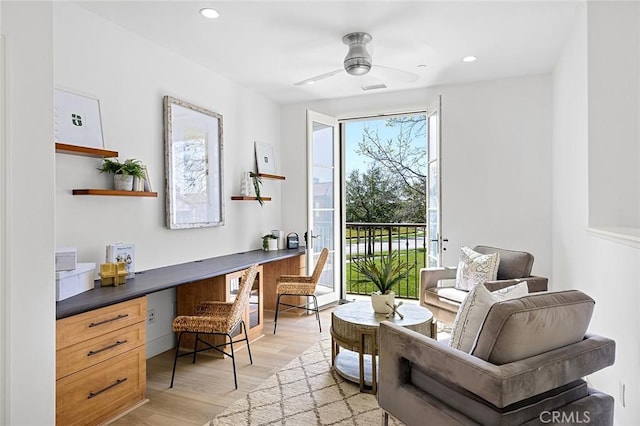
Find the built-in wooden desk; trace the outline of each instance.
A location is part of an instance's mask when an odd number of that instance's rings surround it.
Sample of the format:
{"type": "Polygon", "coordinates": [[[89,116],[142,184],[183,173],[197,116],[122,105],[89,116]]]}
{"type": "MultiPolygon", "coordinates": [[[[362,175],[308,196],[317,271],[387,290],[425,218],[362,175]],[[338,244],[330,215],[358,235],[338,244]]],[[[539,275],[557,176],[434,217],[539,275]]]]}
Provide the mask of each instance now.
{"type": "Polygon", "coordinates": [[[275,306],[275,281],[281,274],[304,274],[304,249],[271,251],[255,250],[153,269],[136,273],[135,278],[127,279],[126,284],[115,287],[100,287],[100,281],[96,281],[94,289],[56,303],[57,329],[57,381],[56,386],[57,424],[74,425],[90,425],[99,424],[141,403],[146,389],[145,337],[146,333],[146,295],[171,288],[177,288],[177,315],[192,314],[195,304],[204,300],[230,301],[234,298],[233,289],[243,270],[256,263],[260,265],[260,272],[252,291],[252,301],[245,316],[250,340],[262,336],[264,306],[275,306]]]}

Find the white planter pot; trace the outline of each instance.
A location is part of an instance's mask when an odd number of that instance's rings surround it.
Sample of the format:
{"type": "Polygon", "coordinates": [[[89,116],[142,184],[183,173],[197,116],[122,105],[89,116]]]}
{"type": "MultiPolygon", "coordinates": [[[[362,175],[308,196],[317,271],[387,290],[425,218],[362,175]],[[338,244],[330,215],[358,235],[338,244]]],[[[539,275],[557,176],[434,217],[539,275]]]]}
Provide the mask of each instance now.
{"type": "Polygon", "coordinates": [[[278,240],[276,239],[269,239],[268,242],[268,251],[271,251],[278,250],[278,240]]]}
{"type": "Polygon", "coordinates": [[[381,314],[387,314],[391,312],[391,308],[385,304],[388,303],[393,306],[395,300],[395,292],[391,292],[387,294],[383,294],[373,293],[371,295],[371,300],[372,306],[375,312],[381,314]]]}
{"type": "Polygon", "coordinates": [[[126,191],[132,191],[133,185],[133,176],[129,175],[115,174],[114,177],[114,186],[115,190],[126,191]]]}

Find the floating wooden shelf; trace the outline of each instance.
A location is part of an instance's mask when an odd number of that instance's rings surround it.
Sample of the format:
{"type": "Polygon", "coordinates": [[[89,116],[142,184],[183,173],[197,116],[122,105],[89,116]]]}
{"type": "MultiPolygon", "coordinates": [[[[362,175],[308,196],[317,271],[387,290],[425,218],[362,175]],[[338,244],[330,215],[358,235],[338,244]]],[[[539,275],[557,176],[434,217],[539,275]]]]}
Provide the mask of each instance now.
{"type": "MultiPolygon", "coordinates": [[[[251,201],[257,201],[258,199],[257,197],[245,196],[232,196],[231,198],[232,200],[251,201]]],[[[271,201],[271,197],[261,197],[263,201],[271,201]]]]}
{"type": "Polygon", "coordinates": [[[100,157],[104,158],[117,157],[119,152],[115,151],[96,148],[79,146],[61,143],[55,143],[56,152],[61,153],[94,157],[100,157]]]}
{"type": "Polygon", "coordinates": [[[250,172],[251,176],[257,176],[261,178],[270,179],[281,180],[285,180],[286,178],[285,176],[269,174],[261,173],[256,173],[250,172]]]}
{"type": "Polygon", "coordinates": [[[113,196],[126,196],[149,197],[157,197],[157,192],[128,191],[113,190],[97,189],[73,189],[72,192],[73,195],[90,195],[113,196]]]}

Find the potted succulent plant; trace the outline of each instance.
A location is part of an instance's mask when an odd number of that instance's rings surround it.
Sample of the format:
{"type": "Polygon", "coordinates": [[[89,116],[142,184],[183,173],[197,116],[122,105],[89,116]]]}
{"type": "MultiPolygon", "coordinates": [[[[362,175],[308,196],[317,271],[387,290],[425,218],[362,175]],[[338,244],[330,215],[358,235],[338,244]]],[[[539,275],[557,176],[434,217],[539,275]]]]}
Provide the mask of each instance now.
{"type": "Polygon", "coordinates": [[[135,159],[128,159],[121,163],[117,158],[104,158],[102,166],[98,170],[102,173],[114,173],[114,188],[117,190],[131,191],[133,188],[133,178],[144,179],[144,167],[140,161],[135,159]]]}
{"type": "Polygon", "coordinates": [[[268,251],[277,250],[278,248],[278,242],[277,239],[279,238],[272,234],[266,234],[262,236],[262,247],[264,251],[268,251]]]}
{"type": "Polygon", "coordinates": [[[392,310],[386,303],[393,305],[395,300],[395,294],[392,290],[395,285],[407,277],[413,266],[406,262],[400,261],[397,252],[393,251],[386,255],[382,255],[378,260],[374,257],[368,257],[354,260],[355,270],[363,277],[356,281],[362,283],[372,283],[377,290],[371,294],[371,299],[373,308],[376,313],[388,313],[392,310]]]}

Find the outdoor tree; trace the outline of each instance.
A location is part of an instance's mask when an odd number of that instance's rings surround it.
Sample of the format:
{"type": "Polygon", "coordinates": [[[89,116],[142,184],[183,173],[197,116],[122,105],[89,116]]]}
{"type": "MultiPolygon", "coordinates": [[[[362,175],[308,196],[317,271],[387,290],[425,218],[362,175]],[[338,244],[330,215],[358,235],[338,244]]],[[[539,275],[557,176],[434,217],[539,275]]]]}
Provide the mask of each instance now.
{"type": "Polygon", "coordinates": [[[398,187],[394,179],[387,174],[378,166],[370,166],[367,170],[361,173],[359,170],[352,170],[346,181],[346,218],[348,222],[367,222],[390,223],[396,220],[395,217],[397,212],[399,199],[398,194],[398,187]]]}
{"type": "MultiPolygon", "coordinates": [[[[394,179],[380,167],[374,165],[369,167],[363,174],[358,169],[351,171],[346,181],[346,216],[347,222],[380,223],[392,223],[396,221],[399,207],[399,189],[394,179]]],[[[369,227],[365,236],[367,253],[372,254],[375,235],[373,229],[369,227]]]]}
{"type": "Polygon", "coordinates": [[[425,133],[426,119],[424,115],[387,118],[385,125],[389,127],[398,127],[396,138],[381,139],[378,130],[365,127],[363,131],[362,138],[358,145],[357,153],[371,159],[373,164],[380,168],[389,179],[393,179],[400,195],[398,212],[393,221],[425,222],[426,190],[426,144],[417,141],[424,140],[425,133]]]}

